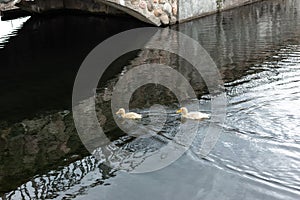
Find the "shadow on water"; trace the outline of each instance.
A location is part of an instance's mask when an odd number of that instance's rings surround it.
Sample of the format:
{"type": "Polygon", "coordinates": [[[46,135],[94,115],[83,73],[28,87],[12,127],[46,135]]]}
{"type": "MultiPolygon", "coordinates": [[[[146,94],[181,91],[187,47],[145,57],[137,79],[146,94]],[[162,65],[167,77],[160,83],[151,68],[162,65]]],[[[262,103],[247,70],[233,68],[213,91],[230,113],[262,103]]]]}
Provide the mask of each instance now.
{"type": "MultiPolygon", "coordinates": [[[[24,23],[20,30],[15,30],[8,39],[4,40],[3,46],[0,50],[0,86],[1,96],[0,100],[1,108],[0,112],[1,158],[0,191],[4,192],[15,188],[29,178],[40,172],[44,172],[59,165],[66,163],[62,160],[67,156],[77,154],[88,155],[77,136],[70,112],[72,89],[76,74],[83,60],[94,47],[107,38],[122,31],[134,28],[145,26],[145,24],[130,18],[108,18],[92,16],[67,14],[63,16],[32,17],[24,23]]],[[[122,70],[122,66],[137,53],[133,52],[124,56],[113,64],[109,72],[104,75],[103,82],[113,77],[122,70]]]]}
{"type": "Polygon", "coordinates": [[[100,160],[96,160],[85,152],[76,134],[70,111],[72,85],[78,69],[82,61],[91,49],[106,38],[123,30],[145,25],[125,19],[107,19],[84,16],[65,16],[29,19],[15,37],[10,40],[0,52],[1,63],[0,74],[1,105],[0,120],[1,118],[0,180],[3,199],[38,198],[92,199],[96,197],[108,200],[123,199],[215,199],[298,199],[300,186],[300,172],[298,168],[300,164],[299,112],[300,34],[300,5],[298,0],[270,0],[204,18],[172,27],[194,38],[207,50],[218,66],[224,80],[228,97],[228,112],[223,134],[215,148],[206,159],[197,158],[197,151],[209,122],[204,120],[190,151],[171,166],[159,171],[135,176],[118,170],[120,166],[130,163],[133,156],[137,161],[141,161],[155,150],[172,139],[180,121],[173,111],[179,106],[175,97],[168,89],[153,85],[148,85],[138,89],[131,101],[131,107],[147,116],[149,107],[155,103],[165,104],[167,108],[168,118],[166,125],[157,136],[150,139],[135,139],[126,135],[116,127],[110,109],[110,100],[114,85],[127,71],[143,63],[159,63],[172,66],[188,79],[198,95],[202,110],[210,112],[210,96],[199,74],[185,61],[169,53],[156,50],[144,50],[125,55],[110,66],[97,91],[97,113],[107,135],[121,149],[115,150],[109,145],[99,149],[100,160]],[[133,154],[127,155],[121,150],[127,150],[133,154]],[[102,155],[108,155],[112,159],[103,158],[102,155]]]}
{"type": "MultiPolygon", "coordinates": [[[[82,62],[87,55],[94,47],[107,38],[120,32],[130,29],[145,26],[145,24],[130,18],[101,18],[94,16],[81,15],[77,16],[73,15],[59,16],[32,17],[24,24],[21,30],[17,31],[16,36],[11,37],[5,47],[0,50],[1,69],[0,78],[0,88],[1,94],[0,105],[6,105],[1,108],[0,117],[1,120],[14,121],[34,116],[37,113],[42,113],[48,110],[57,110],[70,109],[71,103],[71,93],[76,74],[82,62]]],[[[120,71],[120,67],[118,67],[110,73],[115,74],[120,71]]],[[[131,57],[127,56],[125,60],[131,57]]]]}

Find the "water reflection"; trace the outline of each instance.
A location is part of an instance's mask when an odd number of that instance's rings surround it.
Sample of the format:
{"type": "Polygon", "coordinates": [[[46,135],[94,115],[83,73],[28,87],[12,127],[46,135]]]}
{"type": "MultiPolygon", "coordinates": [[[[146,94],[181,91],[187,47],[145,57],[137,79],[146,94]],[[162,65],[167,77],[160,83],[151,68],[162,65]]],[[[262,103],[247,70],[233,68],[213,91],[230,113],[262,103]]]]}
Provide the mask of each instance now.
{"type": "Polygon", "coordinates": [[[5,198],[8,199],[30,199],[34,198],[39,199],[53,199],[62,196],[69,198],[74,197],[85,192],[85,187],[95,186],[100,185],[105,185],[105,179],[113,176],[113,172],[109,172],[111,171],[103,165],[99,165],[99,162],[92,157],[88,156],[81,160],[79,160],[57,170],[50,170],[47,174],[35,177],[31,180],[26,183],[19,186],[18,190],[8,193],[5,198]],[[81,184],[81,186],[77,188],[76,187],[82,180],[85,185],[81,184]],[[73,190],[74,191],[64,192],[69,190],[73,190]],[[76,189],[81,189],[77,191],[76,189]]]}
{"type": "MultiPolygon", "coordinates": [[[[233,10],[225,13],[204,18],[200,20],[179,25],[178,29],[184,33],[195,39],[209,52],[211,56],[220,68],[224,75],[224,81],[228,82],[238,79],[245,74],[251,73],[248,68],[255,64],[259,61],[263,62],[265,58],[272,56],[274,52],[289,44],[298,44],[300,35],[299,32],[299,1],[295,0],[290,0],[286,2],[272,0],[268,2],[263,2],[250,6],[239,8],[239,10],[233,10]]],[[[252,72],[255,73],[254,69],[252,72]]]]}
{"type": "Polygon", "coordinates": [[[211,155],[215,162],[219,163],[219,166],[226,166],[232,170],[241,172],[284,188],[294,190],[300,190],[299,183],[300,179],[299,172],[296,166],[299,165],[299,131],[300,127],[298,121],[300,120],[299,109],[299,102],[300,98],[299,87],[299,78],[300,56],[295,56],[299,50],[300,45],[288,45],[286,48],[279,50],[275,56],[276,61],[268,60],[262,63],[252,67],[255,68],[264,68],[264,71],[246,76],[240,80],[243,83],[238,85],[228,83],[229,94],[231,97],[228,113],[228,123],[226,124],[225,131],[230,136],[223,141],[223,145],[227,146],[228,152],[223,152],[215,151],[216,155],[211,155]],[[232,137],[232,132],[244,141],[235,140],[236,144],[227,139],[232,137]],[[232,155],[239,155],[238,158],[232,155]],[[255,154],[249,153],[254,151],[255,154]]]}
{"type": "MultiPolygon", "coordinates": [[[[0,193],[12,190],[38,173],[46,172],[50,169],[65,164],[62,160],[74,154],[87,155],[76,133],[70,111],[71,105],[71,96],[73,84],[77,71],[84,58],[92,48],[109,36],[123,30],[145,25],[135,20],[116,18],[110,19],[91,16],[82,16],[66,15],[64,16],[56,16],[32,17],[24,23],[23,28],[16,32],[16,36],[10,38],[3,49],[0,49],[1,70],[0,75],[0,87],[1,95],[0,102],[1,106],[0,115],[0,141],[1,145],[0,158],[1,162],[0,167],[0,193]],[[118,25],[112,27],[111,23],[118,25]]],[[[116,66],[105,78],[110,78],[119,70],[120,66],[116,66]]],[[[126,55],[117,64],[125,64],[132,55],[126,55]]]]}
{"type": "MultiPolygon", "coordinates": [[[[66,130],[61,138],[53,138],[50,143],[39,140],[46,149],[38,151],[31,136],[25,153],[16,152],[15,144],[1,150],[1,158],[9,167],[2,165],[1,173],[22,173],[27,171],[20,164],[13,168],[16,156],[32,158],[28,155],[37,155],[38,160],[45,155],[45,151],[54,152],[55,159],[49,159],[49,163],[55,160],[67,159],[66,163],[59,163],[29,174],[19,182],[12,179],[18,176],[10,175],[11,183],[1,174],[1,190],[5,192],[3,198],[18,198],[24,196],[43,198],[51,198],[114,199],[179,199],[187,198],[192,199],[299,199],[300,182],[299,159],[300,150],[299,125],[299,106],[300,40],[299,36],[300,30],[299,1],[295,0],[279,1],[271,0],[173,27],[198,40],[209,52],[216,61],[226,83],[226,90],[229,97],[227,121],[223,134],[213,152],[205,159],[199,159],[197,152],[208,124],[204,121],[191,150],[177,162],[161,171],[139,175],[134,175],[119,171],[121,165],[130,165],[131,158],[108,145],[99,150],[100,162],[89,156],[80,159],[71,155],[82,154],[78,140],[74,139],[72,125],[65,122],[72,119],[62,111],[52,115],[43,128],[31,134],[24,134],[25,128],[29,126],[28,120],[21,123],[3,125],[4,136],[1,147],[18,141],[41,132],[51,138],[51,134],[66,130]],[[18,132],[22,132],[22,137],[16,137],[18,132]],[[10,150],[12,157],[5,156],[10,150]],[[108,155],[116,158],[107,160],[108,155]],[[62,152],[70,150],[68,155],[62,152]],[[61,164],[65,167],[54,167],[61,164]],[[61,151],[63,156],[57,155],[61,151]],[[69,140],[75,143],[64,142],[69,140]],[[33,178],[34,174],[40,174],[33,178]]],[[[132,150],[137,161],[141,160],[170,139],[175,128],[181,121],[171,111],[179,106],[173,94],[168,90],[149,85],[137,90],[131,103],[132,108],[141,113],[146,113],[154,102],[163,102],[168,108],[168,121],[161,134],[151,140],[138,140],[126,135],[115,126],[110,109],[110,101],[113,88],[118,79],[128,70],[142,63],[158,62],[172,66],[187,77],[197,92],[203,111],[210,111],[210,97],[201,78],[185,61],[165,52],[154,51],[135,52],[130,62],[119,62],[109,70],[118,69],[104,81],[98,91],[97,100],[99,121],[105,125],[108,138],[124,150],[132,150]]],[[[45,115],[35,120],[46,120],[51,115],[45,115]]],[[[68,23],[70,30],[74,30],[75,23],[68,23]]],[[[70,39],[66,47],[74,45],[70,39]]],[[[95,41],[91,41],[89,47],[92,47],[95,41]]],[[[61,38],[61,34],[51,36],[61,38]]],[[[57,48],[62,44],[57,43],[57,48]]],[[[35,170],[37,165],[33,165],[35,170]]]]}
{"type": "Polygon", "coordinates": [[[6,43],[8,42],[10,37],[15,36],[18,30],[22,28],[23,24],[31,17],[23,17],[25,18],[20,18],[15,20],[3,21],[0,20],[0,27],[1,25],[0,34],[0,49],[3,48],[4,48],[5,44],[6,43]]]}

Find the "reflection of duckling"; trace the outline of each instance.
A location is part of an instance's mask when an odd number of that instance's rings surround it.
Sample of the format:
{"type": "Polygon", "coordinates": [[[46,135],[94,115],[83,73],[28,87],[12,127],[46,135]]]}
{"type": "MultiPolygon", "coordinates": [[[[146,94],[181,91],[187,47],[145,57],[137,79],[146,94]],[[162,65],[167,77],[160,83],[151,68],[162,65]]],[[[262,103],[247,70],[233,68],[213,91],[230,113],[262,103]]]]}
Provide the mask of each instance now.
{"type": "Polygon", "coordinates": [[[116,114],[121,116],[122,118],[131,119],[141,119],[142,117],[142,115],[138,114],[133,112],[125,113],[125,109],[124,108],[120,108],[116,114]]]}
{"type": "Polygon", "coordinates": [[[183,107],[179,109],[179,111],[178,109],[176,113],[182,113],[182,117],[188,119],[192,119],[196,120],[207,119],[211,117],[208,114],[199,112],[191,112],[189,113],[187,109],[188,108],[183,107]]]}

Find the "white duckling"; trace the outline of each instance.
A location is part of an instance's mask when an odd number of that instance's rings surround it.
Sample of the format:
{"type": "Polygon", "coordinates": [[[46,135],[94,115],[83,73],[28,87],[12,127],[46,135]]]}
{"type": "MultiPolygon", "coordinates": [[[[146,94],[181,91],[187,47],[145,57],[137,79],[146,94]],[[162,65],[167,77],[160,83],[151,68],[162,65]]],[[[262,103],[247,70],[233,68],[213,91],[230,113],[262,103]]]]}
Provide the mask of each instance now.
{"type": "Polygon", "coordinates": [[[126,113],[124,108],[120,108],[116,114],[121,116],[122,118],[129,119],[141,119],[142,117],[143,116],[134,112],[132,112],[126,113]]]}
{"type": "Polygon", "coordinates": [[[188,112],[187,108],[185,107],[180,108],[179,111],[178,109],[176,113],[181,113],[183,118],[190,119],[199,120],[206,119],[210,118],[210,115],[205,113],[197,112],[188,112]]]}

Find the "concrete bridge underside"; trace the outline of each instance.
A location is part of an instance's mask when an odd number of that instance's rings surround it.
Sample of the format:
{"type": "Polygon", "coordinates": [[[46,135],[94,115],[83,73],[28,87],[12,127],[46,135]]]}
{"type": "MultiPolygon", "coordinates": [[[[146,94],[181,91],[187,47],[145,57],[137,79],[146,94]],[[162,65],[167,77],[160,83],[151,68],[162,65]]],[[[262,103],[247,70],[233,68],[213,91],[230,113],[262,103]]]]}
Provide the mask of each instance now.
{"type": "Polygon", "coordinates": [[[42,13],[54,10],[68,9],[85,11],[93,13],[116,15],[121,15],[126,13],[140,20],[157,26],[164,25],[169,25],[214,13],[224,10],[259,1],[261,0],[21,0],[18,4],[19,7],[25,10],[36,13],[42,13]]]}

